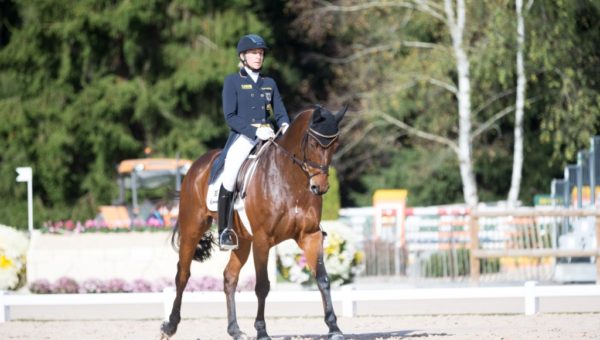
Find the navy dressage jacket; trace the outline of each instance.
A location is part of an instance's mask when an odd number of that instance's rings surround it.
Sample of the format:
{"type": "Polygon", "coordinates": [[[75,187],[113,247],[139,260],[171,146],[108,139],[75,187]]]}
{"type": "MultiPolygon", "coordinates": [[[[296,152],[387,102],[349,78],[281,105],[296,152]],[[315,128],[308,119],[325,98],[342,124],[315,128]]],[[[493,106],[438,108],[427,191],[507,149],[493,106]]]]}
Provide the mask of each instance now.
{"type": "Polygon", "coordinates": [[[285,123],[289,124],[290,120],[276,84],[272,78],[259,75],[256,84],[243,67],[239,72],[228,75],[225,79],[222,94],[223,111],[225,119],[231,131],[223,151],[214,163],[210,173],[209,183],[213,182],[222,170],[227,152],[230,146],[240,135],[244,135],[252,140],[256,138],[256,129],[261,125],[270,124],[269,119],[271,115],[279,128],[285,123]]]}
{"type": "Polygon", "coordinates": [[[252,79],[247,73],[244,67],[237,73],[231,74],[225,78],[222,95],[223,109],[226,122],[233,132],[244,135],[251,139],[256,138],[256,130],[259,125],[268,124],[271,111],[278,127],[285,123],[289,123],[289,118],[276,84],[272,78],[259,76],[256,83],[252,79]]]}

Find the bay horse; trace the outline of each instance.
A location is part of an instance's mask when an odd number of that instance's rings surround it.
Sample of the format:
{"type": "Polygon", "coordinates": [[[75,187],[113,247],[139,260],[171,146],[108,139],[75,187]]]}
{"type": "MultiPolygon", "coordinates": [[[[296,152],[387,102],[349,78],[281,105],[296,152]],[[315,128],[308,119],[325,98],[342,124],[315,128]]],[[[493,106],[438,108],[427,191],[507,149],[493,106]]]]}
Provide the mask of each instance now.
{"type": "MultiPolygon", "coordinates": [[[[224,290],[226,297],[228,323],[227,332],[234,339],[247,339],[247,335],[240,330],[236,317],[235,294],[240,271],[247,260],[252,248],[256,278],[255,293],[259,301],[254,326],[257,332],[257,339],[264,340],[269,339],[264,318],[265,301],[270,289],[267,269],[269,249],[286,239],[294,239],[304,253],[308,265],[321,293],[329,339],[342,340],[344,336],[338,326],[330,294],[330,282],[323,261],[323,233],[320,227],[322,207],[322,195],[328,191],[328,168],[339,143],[339,124],[345,114],[347,107],[334,114],[319,106],[298,113],[285,134],[266,143],[259,157],[256,169],[246,188],[245,209],[252,228],[252,235],[244,228],[238,215],[234,214],[234,227],[239,239],[239,248],[231,252],[230,258],[224,270],[224,290]]],[[[194,162],[182,182],[178,223],[173,231],[172,242],[178,233],[179,249],[179,259],[175,281],[176,285],[176,295],[170,316],[161,326],[162,338],[167,338],[175,334],[180,320],[180,312],[183,292],[189,278],[192,258],[203,262],[207,258],[214,243],[209,229],[213,219],[217,219],[217,213],[208,210],[206,202],[209,176],[212,164],[219,154],[220,150],[211,150],[194,162]]]]}

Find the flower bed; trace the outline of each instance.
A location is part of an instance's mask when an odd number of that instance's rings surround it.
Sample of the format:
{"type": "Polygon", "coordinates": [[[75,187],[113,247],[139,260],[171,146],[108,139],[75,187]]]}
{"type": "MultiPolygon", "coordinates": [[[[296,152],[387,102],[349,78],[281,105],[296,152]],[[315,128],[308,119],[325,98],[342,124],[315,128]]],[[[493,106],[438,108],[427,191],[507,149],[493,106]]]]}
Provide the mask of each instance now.
{"type": "MultiPolygon", "coordinates": [[[[324,257],[325,265],[331,284],[335,286],[351,283],[356,275],[363,269],[363,261],[364,253],[356,248],[357,239],[354,233],[351,229],[340,224],[330,224],[326,229],[327,235],[324,241],[324,257]]],[[[306,259],[302,251],[295,243],[290,241],[280,244],[277,248],[277,263],[278,277],[283,280],[300,284],[304,286],[311,286],[315,284],[315,281],[306,262],[306,259]]]]}
{"type": "Polygon", "coordinates": [[[0,225],[0,290],[14,290],[18,289],[24,285],[26,280],[26,257],[29,241],[25,234],[11,227],[0,225]]]}
{"type": "Polygon", "coordinates": [[[99,220],[88,220],[84,222],[68,220],[64,221],[47,221],[43,223],[40,231],[43,233],[59,234],[82,233],[90,233],[99,232],[103,233],[122,232],[168,231],[172,230],[172,226],[165,225],[157,222],[153,219],[144,220],[139,218],[131,220],[128,224],[127,222],[117,226],[109,226],[105,221],[99,220]]]}
{"type": "MultiPolygon", "coordinates": [[[[53,282],[43,279],[32,282],[29,286],[29,290],[35,294],[66,294],[89,293],[119,293],[142,292],[162,292],[164,288],[170,287],[174,287],[174,280],[165,278],[158,279],[154,281],[150,281],[145,279],[137,279],[132,281],[128,281],[117,278],[105,280],[95,279],[90,279],[80,282],[68,277],[62,277],[53,282]]],[[[212,277],[190,278],[186,287],[185,291],[189,292],[200,291],[219,291],[223,290],[223,280],[212,277]]],[[[255,279],[251,278],[245,282],[238,285],[237,291],[245,291],[254,290],[255,283],[255,279]]]]}

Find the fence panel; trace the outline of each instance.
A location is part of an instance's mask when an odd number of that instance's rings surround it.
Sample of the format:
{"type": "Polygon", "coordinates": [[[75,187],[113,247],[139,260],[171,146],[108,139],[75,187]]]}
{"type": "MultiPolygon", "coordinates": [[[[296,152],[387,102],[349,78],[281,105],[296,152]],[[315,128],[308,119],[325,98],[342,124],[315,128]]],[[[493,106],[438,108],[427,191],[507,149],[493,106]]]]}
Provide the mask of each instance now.
{"type": "Polygon", "coordinates": [[[388,275],[399,275],[414,280],[437,280],[467,281],[471,278],[485,282],[524,282],[528,280],[543,282],[574,282],[595,281],[599,264],[596,257],[599,249],[596,236],[600,211],[576,209],[545,209],[522,208],[510,210],[503,208],[489,208],[474,211],[472,216],[466,209],[455,209],[447,212],[433,209],[423,209],[407,216],[404,225],[405,243],[369,240],[362,242],[365,253],[365,270],[362,274],[367,276],[388,275]]]}
{"type": "Polygon", "coordinates": [[[578,281],[582,279],[599,282],[596,275],[600,275],[598,256],[598,230],[600,226],[600,211],[580,209],[559,209],[545,210],[522,208],[522,209],[487,211],[472,211],[470,224],[471,232],[471,265],[470,272],[472,280],[497,281],[533,280],[544,281],[578,281]],[[574,272],[575,267],[563,264],[580,263],[586,265],[578,267],[574,272]],[[491,235],[495,242],[484,242],[491,235]],[[576,273],[584,269],[588,274],[576,273]],[[493,234],[487,232],[493,229],[493,234]]]}

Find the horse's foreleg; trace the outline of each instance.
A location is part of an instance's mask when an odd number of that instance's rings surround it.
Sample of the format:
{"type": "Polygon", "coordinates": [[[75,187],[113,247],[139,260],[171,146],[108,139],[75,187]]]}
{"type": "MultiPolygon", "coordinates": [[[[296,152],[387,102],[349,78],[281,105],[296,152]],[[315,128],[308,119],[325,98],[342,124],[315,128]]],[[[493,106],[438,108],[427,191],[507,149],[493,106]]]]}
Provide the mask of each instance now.
{"type": "Polygon", "coordinates": [[[254,243],[253,253],[256,276],[256,282],[255,291],[258,301],[258,305],[257,314],[254,325],[257,332],[257,340],[266,340],[270,339],[266,330],[266,324],[264,318],[264,314],[266,298],[270,290],[270,283],[268,277],[267,265],[268,265],[269,246],[265,243],[260,244],[254,243]]]}
{"type": "Polygon", "coordinates": [[[190,276],[190,267],[196,247],[202,234],[198,234],[193,237],[185,237],[182,234],[180,240],[179,258],[175,280],[176,290],[176,298],[175,298],[169,320],[164,322],[161,327],[164,336],[169,337],[173,335],[176,331],[181,318],[180,314],[183,292],[190,276]]]}
{"type": "Polygon", "coordinates": [[[328,277],[324,263],[323,254],[323,245],[322,247],[323,237],[321,231],[307,235],[298,243],[303,250],[308,264],[312,273],[316,279],[317,284],[322,296],[325,318],[325,322],[329,328],[328,340],[340,340],[345,339],[337,324],[337,319],[333,307],[330,290],[330,281],[328,277]]]}
{"type": "Polygon", "coordinates": [[[224,271],[224,290],[226,297],[228,315],[228,323],[227,332],[235,339],[247,339],[247,336],[241,331],[237,322],[235,299],[235,294],[238,282],[240,270],[248,259],[251,246],[251,242],[244,239],[239,239],[239,248],[232,252],[228,263],[224,271]]]}

